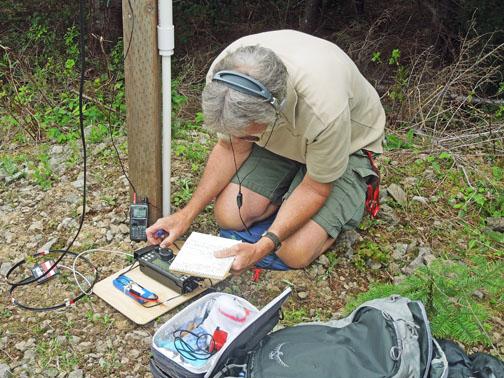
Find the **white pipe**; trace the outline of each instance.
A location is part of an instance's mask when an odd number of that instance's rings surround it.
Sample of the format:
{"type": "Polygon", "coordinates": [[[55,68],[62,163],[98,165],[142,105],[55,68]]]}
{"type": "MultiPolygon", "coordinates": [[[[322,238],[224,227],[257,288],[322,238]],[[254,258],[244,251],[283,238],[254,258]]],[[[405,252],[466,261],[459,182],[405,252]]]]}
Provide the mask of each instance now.
{"type": "Polygon", "coordinates": [[[173,19],[172,0],[158,0],[159,21],[158,28],[158,47],[162,62],[162,152],[162,215],[166,216],[170,214],[170,203],[171,189],[170,185],[171,171],[171,55],[173,55],[174,45],[174,32],[173,19]]]}

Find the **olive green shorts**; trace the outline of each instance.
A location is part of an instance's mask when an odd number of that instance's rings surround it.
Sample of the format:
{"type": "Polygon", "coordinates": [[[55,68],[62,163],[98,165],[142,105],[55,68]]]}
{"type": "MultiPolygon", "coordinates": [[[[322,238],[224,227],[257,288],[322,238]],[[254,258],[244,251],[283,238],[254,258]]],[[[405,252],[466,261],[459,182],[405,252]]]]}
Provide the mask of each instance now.
{"type": "MultiPolygon", "coordinates": [[[[359,151],[350,156],[347,168],[343,175],[333,182],[332,192],[321,209],[312,219],[324,229],[330,237],[336,238],[341,231],[357,227],[361,221],[364,213],[367,185],[367,180],[372,176],[376,176],[366,155],[359,151]]],[[[232,182],[238,184],[241,180],[241,185],[269,199],[275,204],[280,206],[289,196],[300,183],[306,173],[306,166],[300,163],[275,154],[255,144],[249,157],[240,168],[237,174],[232,178],[232,182]]]]}

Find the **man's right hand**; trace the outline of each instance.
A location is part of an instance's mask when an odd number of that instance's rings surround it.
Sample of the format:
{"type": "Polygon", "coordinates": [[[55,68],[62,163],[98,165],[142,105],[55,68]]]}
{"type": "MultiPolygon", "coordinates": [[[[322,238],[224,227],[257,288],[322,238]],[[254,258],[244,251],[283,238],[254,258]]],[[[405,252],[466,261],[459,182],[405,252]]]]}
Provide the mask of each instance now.
{"type": "Polygon", "coordinates": [[[147,241],[151,244],[159,244],[163,248],[170,246],[172,244],[190,228],[191,220],[180,211],[178,212],[163,218],[159,218],[155,223],[146,230],[147,241]],[[159,238],[160,230],[164,231],[164,236],[159,238]]]}

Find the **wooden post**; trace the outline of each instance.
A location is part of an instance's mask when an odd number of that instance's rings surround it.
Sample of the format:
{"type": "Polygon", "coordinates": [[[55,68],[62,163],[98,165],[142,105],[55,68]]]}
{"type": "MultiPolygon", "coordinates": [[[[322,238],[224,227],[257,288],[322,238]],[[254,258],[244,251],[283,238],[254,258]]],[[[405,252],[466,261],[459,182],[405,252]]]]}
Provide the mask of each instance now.
{"type": "MultiPolygon", "coordinates": [[[[149,224],[154,222],[162,215],[162,203],[161,108],[161,93],[160,60],[157,45],[157,33],[158,13],[156,0],[122,0],[124,49],[126,53],[131,35],[132,39],[125,63],[125,91],[127,111],[128,147],[129,177],[135,187],[138,200],[147,197],[150,203],[149,224]]],[[[134,192],[130,188],[131,198],[134,192]]]]}

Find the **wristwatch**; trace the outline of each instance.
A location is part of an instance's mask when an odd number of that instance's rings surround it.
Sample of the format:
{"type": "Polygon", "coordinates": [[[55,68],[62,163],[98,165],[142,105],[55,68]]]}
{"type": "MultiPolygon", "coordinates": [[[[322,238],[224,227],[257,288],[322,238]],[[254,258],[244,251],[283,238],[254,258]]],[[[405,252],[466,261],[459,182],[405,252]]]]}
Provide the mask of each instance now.
{"type": "Polygon", "coordinates": [[[278,236],[275,234],[269,231],[265,231],[261,236],[261,237],[265,237],[271,240],[274,244],[274,251],[277,251],[281,246],[281,242],[278,236]]]}

